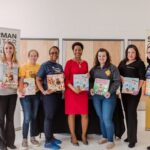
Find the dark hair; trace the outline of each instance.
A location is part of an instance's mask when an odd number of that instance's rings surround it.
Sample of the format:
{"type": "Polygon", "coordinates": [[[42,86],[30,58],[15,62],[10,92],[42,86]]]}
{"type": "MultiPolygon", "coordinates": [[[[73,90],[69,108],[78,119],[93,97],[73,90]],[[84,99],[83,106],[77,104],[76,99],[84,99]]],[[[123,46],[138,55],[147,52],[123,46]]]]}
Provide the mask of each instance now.
{"type": "MultiPolygon", "coordinates": [[[[147,56],[147,62],[150,66],[150,60],[147,56]]],[[[148,45],[147,47],[147,51],[150,47],[150,45],[148,45]]]]}
{"type": "Polygon", "coordinates": [[[131,47],[132,48],[135,50],[136,54],[136,58],[134,59],[139,60],[141,60],[138,48],[134,45],[132,44],[130,45],[128,45],[125,52],[125,59],[122,61],[127,62],[128,60],[128,51],[131,47]]]}
{"type": "Polygon", "coordinates": [[[72,44],[72,49],[73,51],[75,46],[80,46],[83,51],[84,47],[83,44],[79,42],[76,42],[72,44]]]}
{"type": "Polygon", "coordinates": [[[33,49],[29,50],[28,54],[28,58],[32,52],[34,52],[38,55],[36,56],[39,57],[39,54],[37,50],[33,49]]]}
{"type": "Polygon", "coordinates": [[[101,52],[105,52],[107,57],[107,59],[105,63],[104,68],[106,68],[110,66],[111,62],[111,58],[109,53],[108,50],[104,49],[105,48],[100,48],[97,52],[95,56],[95,66],[94,67],[100,66],[100,63],[98,59],[98,53],[101,52]]]}
{"type": "Polygon", "coordinates": [[[52,49],[57,49],[59,53],[59,48],[56,46],[52,46],[49,50],[49,55],[52,49]]]}

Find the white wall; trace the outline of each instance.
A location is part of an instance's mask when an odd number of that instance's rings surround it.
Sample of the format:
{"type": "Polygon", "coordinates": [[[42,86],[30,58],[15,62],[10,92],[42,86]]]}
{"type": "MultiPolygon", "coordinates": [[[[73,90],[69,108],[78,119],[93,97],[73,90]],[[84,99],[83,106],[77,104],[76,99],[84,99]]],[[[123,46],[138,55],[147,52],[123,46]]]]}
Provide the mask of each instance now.
{"type": "Polygon", "coordinates": [[[21,37],[25,37],[48,38],[52,37],[67,38],[144,38],[145,30],[150,28],[150,21],[149,17],[150,11],[150,0],[12,0],[0,0],[0,26],[5,27],[16,28],[21,29],[21,37]]]}

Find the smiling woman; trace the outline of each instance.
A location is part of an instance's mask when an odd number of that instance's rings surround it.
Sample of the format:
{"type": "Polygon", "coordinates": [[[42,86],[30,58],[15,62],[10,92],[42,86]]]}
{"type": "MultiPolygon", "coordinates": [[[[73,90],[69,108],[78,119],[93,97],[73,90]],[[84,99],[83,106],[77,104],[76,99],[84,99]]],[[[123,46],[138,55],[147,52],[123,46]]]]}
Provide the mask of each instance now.
{"type": "Polygon", "coordinates": [[[16,50],[14,45],[10,42],[6,42],[4,45],[3,50],[3,57],[0,63],[0,69],[2,69],[2,71],[0,71],[1,75],[0,76],[0,99],[0,130],[2,131],[2,135],[0,136],[5,136],[1,139],[3,139],[3,148],[1,149],[8,149],[5,147],[9,147],[13,149],[16,149],[16,147],[14,144],[15,139],[14,120],[14,113],[16,105],[17,96],[17,92],[18,74],[18,68],[16,56],[16,50]],[[6,127],[5,130],[4,132],[4,127],[6,127]]]}
{"type": "Polygon", "coordinates": [[[120,62],[119,67],[118,66],[120,72],[122,85],[124,84],[125,80],[126,77],[133,78],[137,78],[139,81],[138,86],[138,90],[135,91],[131,94],[122,93],[121,95],[125,112],[127,128],[127,138],[123,141],[128,142],[129,142],[128,147],[132,148],[133,146],[134,148],[137,142],[137,108],[141,95],[142,90],[142,86],[144,82],[145,78],[145,66],[143,61],[141,60],[138,48],[134,45],[132,44],[127,46],[125,53],[125,58],[120,62]]]}
{"type": "Polygon", "coordinates": [[[73,82],[74,80],[74,75],[79,74],[87,74],[88,72],[88,65],[86,61],[81,58],[82,57],[83,49],[84,48],[82,43],[78,42],[74,42],[76,43],[73,43],[72,48],[74,56],[75,57],[71,59],[66,62],[65,71],[65,84],[66,88],[65,93],[65,112],[68,116],[68,122],[71,135],[71,142],[74,143],[72,144],[77,146],[79,145],[75,132],[75,115],[79,114],[81,115],[81,119],[82,127],[84,126],[84,128],[82,130],[82,140],[83,144],[88,144],[87,137],[88,118],[88,93],[87,91],[83,91],[79,88],[74,86],[73,82]]]}
{"type": "Polygon", "coordinates": [[[59,143],[60,145],[61,141],[59,140],[54,138],[53,133],[53,122],[56,111],[61,102],[60,100],[62,97],[62,93],[61,91],[57,91],[49,88],[48,83],[49,82],[48,77],[49,75],[54,76],[57,74],[63,74],[63,69],[61,65],[57,63],[57,61],[59,54],[59,48],[55,46],[52,46],[49,50],[49,60],[41,65],[37,75],[36,82],[39,88],[43,95],[43,103],[45,116],[44,121],[44,131],[46,140],[45,143],[44,147],[46,148],[59,149],[60,147],[61,146],[57,145],[59,143]]]}

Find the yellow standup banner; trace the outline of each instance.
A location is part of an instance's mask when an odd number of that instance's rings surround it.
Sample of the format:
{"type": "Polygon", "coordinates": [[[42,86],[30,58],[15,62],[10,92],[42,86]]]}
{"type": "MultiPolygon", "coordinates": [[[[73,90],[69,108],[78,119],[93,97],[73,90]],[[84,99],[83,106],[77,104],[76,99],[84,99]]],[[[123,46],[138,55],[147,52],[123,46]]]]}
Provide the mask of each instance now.
{"type": "MultiPolygon", "coordinates": [[[[150,130],[150,96],[146,96],[146,112],[145,110],[146,114],[145,127],[146,130],[150,130]]],[[[147,49],[147,47],[150,46],[150,30],[147,30],[146,34],[145,45],[145,53],[146,55],[147,49]]],[[[146,60],[147,57],[145,56],[145,62],[147,65],[146,60]]]]}
{"type": "Polygon", "coordinates": [[[146,124],[145,122],[146,128],[145,126],[146,130],[150,130],[150,97],[148,96],[147,95],[146,102],[146,124]]]}

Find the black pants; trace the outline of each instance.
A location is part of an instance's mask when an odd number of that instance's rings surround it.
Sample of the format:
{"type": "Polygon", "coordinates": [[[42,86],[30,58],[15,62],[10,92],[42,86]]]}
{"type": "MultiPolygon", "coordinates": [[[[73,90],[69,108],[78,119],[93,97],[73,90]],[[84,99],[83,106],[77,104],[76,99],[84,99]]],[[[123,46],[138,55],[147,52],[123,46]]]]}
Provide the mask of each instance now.
{"type": "Polygon", "coordinates": [[[53,137],[53,123],[54,119],[57,109],[61,103],[62,94],[55,93],[48,95],[44,96],[43,104],[45,117],[44,120],[44,130],[46,141],[46,143],[50,142],[50,141],[53,137]]]}
{"type": "Polygon", "coordinates": [[[138,95],[134,96],[135,95],[126,94],[122,94],[122,98],[125,114],[126,118],[127,130],[127,136],[129,143],[136,143],[137,141],[137,108],[141,95],[141,90],[138,95]]]}
{"type": "Polygon", "coordinates": [[[5,144],[8,146],[13,145],[15,141],[15,137],[14,120],[14,113],[16,105],[17,96],[15,93],[14,95],[0,96],[0,128],[2,132],[3,137],[5,140],[5,144]]]}

